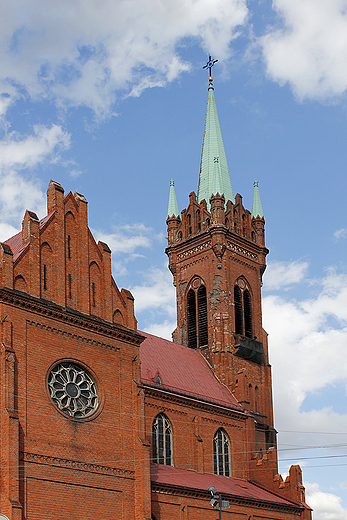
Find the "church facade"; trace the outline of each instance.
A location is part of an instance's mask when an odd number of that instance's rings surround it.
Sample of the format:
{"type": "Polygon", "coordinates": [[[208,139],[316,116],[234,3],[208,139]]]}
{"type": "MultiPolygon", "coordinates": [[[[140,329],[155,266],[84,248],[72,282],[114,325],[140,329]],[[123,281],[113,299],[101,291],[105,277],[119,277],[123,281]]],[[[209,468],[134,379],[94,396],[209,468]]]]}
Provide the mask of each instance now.
{"type": "Polygon", "coordinates": [[[91,520],[96,518],[134,520],[216,520],[220,496],[223,500],[222,518],[237,520],[268,520],[311,519],[311,510],[306,504],[300,466],[292,466],[285,482],[278,473],[272,398],[271,369],[268,358],[267,335],[262,327],[261,288],[266,256],[263,215],[258,188],[255,182],[252,213],[245,209],[238,193],[234,199],[210,77],[204,139],[198,192],[189,194],[189,206],[179,214],[173,182],[170,187],[167,253],[177,296],[177,325],[172,342],[137,330],[132,293],[118,288],[111,274],[111,251],[105,242],[96,243],[88,227],[87,199],[78,192],[65,194],[61,184],[51,180],[47,192],[47,216],[40,220],[32,211],[26,211],[20,232],[0,245],[0,513],[10,520],[91,520]]]}

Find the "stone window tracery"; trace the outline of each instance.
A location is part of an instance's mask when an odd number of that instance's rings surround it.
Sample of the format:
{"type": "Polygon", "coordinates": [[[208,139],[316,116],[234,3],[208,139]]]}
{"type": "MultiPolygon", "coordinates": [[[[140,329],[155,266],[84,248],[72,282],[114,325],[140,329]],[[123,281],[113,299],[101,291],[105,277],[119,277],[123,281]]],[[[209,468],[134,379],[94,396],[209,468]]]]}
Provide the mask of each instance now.
{"type": "Polygon", "coordinates": [[[231,473],[230,466],[230,443],[229,438],[227,434],[223,428],[219,428],[216,433],[213,440],[214,460],[214,474],[229,477],[231,473]]]}
{"type": "Polygon", "coordinates": [[[152,429],[152,439],[153,461],[154,463],[166,465],[172,465],[172,430],[170,422],[166,415],[162,413],[158,414],[153,422],[152,429]]]}
{"type": "Polygon", "coordinates": [[[81,419],[91,416],[97,410],[99,402],[98,393],[96,384],[88,372],[83,368],[75,363],[67,362],[61,362],[54,366],[50,372],[48,378],[48,386],[51,398],[59,410],[69,417],[81,419]]]}

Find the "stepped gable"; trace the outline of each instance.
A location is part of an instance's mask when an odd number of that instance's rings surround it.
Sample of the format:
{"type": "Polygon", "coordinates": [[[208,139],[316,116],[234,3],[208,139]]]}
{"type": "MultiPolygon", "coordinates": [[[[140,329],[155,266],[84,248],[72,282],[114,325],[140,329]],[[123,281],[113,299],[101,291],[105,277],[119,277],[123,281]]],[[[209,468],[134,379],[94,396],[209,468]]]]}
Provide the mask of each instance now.
{"type": "Polygon", "coordinates": [[[244,408],[240,405],[228,388],[218,380],[209,364],[200,352],[196,350],[147,333],[141,332],[146,338],[142,343],[140,347],[141,371],[141,381],[145,384],[154,385],[159,389],[182,394],[233,409],[241,412],[245,412],[244,408]],[[156,382],[159,375],[160,383],[156,382]]]}
{"type": "Polygon", "coordinates": [[[194,490],[204,491],[206,492],[209,486],[214,486],[219,493],[223,494],[223,499],[225,499],[226,495],[249,500],[254,500],[298,508],[303,509],[302,505],[282,497],[269,491],[254,483],[245,480],[206,473],[199,473],[195,471],[157,464],[151,463],[151,482],[157,484],[165,484],[170,486],[194,490]]]}
{"type": "Polygon", "coordinates": [[[47,191],[47,216],[40,220],[32,210],[26,210],[22,223],[21,231],[4,242],[2,246],[3,264],[0,273],[0,285],[58,305],[70,309],[136,330],[137,323],[134,313],[134,298],[128,290],[118,288],[112,276],[111,261],[111,249],[103,242],[96,242],[88,226],[87,199],[78,192],[64,194],[64,188],[57,182],[51,179],[47,191]]]}
{"type": "MultiPolygon", "coordinates": [[[[28,247],[29,249],[29,242],[23,244],[22,235],[22,230],[20,232],[3,242],[10,247],[13,254],[13,262],[15,262],[28,247]]],[[[55,213],[54,211],[47,215],[39,221],[39,226],[40,232],[55,213]]]]}

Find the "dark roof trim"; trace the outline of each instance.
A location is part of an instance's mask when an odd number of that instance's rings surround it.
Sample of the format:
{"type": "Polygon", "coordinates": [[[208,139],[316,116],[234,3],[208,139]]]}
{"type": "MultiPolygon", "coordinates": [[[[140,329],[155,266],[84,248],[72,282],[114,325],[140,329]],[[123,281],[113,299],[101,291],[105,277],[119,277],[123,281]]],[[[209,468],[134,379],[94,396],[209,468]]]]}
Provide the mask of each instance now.
{"type": "MultiPolygon", "coordinates": [[[[301,515],[302,510],[306,508],[303,505],[290,501],[286,498],[284,499],[293,503],[285,505],[275,502],[265,500],[242,497],[243,496],[233,495],[223,492],[223,497],[236,504],[243,506],[247,505],[254,506],[255,503],[261,508],[293,513],[297,515],[301,515]]],[[[211,496],[209,493],[201,490],[182,486],[176,486],[172,484],[157,483],[152,481],[151,484],[152,492],[170,492],[174,495],[190,496],[196,498],[202,498],[208,501],[211,496]]],[[[275,496],[279,496],[283,501],[283,497],[271,492],[275,496]]]]}
{"type": "Polygon", "coordinates": [[[138,385],[145,389],[147,389],[158,395],[163,394],[172,396],[176,396],[186,400],[191,401],[197,402],[203,405],[221,409],[226,410],[230,413],[231,412],[239,416],[240,415],[246,418],[250,415],[246,409],[242,410],[233,407],[216,400],[216,401],[205,399],[199,395],[190,394],[182,392],[178,389],[163,387],[159,388],[158,385],[152,385],[146,382],[141,381],[138,385]]]}
{"type": "Polygon", "coordinates": [[[99,332],[111,337],[139,346],[144,341],[145,337],[140,334],[136,331],[119,324],[108,322],[100,318],[84,314],[74,309],[62,307],[50,301],[34,297],[18,290],[5,288],[0,288],[0,301],[6,304],[13,305],[38,314],[51,318],[57,319],[63,322],[79,327],[85,328],[91,331],[99,332]]]}

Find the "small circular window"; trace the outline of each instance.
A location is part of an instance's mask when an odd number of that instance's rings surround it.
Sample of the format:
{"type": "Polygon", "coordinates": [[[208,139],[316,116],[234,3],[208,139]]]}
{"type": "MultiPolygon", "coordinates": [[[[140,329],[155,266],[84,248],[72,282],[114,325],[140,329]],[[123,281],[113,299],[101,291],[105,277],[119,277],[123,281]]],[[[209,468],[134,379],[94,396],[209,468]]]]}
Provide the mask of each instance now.
{"type": "Polygon", "coordinates": [[[71,362],[63,362],[56,365],[49,374],[48,381],[48,385],[51,397],[56,406],[65,414],[69,417],[74,418],[84,418],[88,417],[96,411],[99,401],[96,385],[92,378],[85,369],[71,362]]]}

